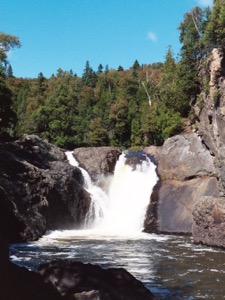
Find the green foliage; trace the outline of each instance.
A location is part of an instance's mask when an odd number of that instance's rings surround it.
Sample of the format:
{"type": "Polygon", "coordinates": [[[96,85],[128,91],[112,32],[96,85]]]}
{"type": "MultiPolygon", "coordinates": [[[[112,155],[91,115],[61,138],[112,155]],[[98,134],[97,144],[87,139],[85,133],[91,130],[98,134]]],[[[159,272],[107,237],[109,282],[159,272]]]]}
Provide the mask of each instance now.
{"type": "MultiPolygon", "coordinates": [[[[207,55],[212,47],[224,47],[225,9],[224,0],[216,0],[212,12],[208,9],[203,10],[195,6],[190,12],[186,13],[179,27],[180,33],[180,41],[182,45],[179,61],[175,60],[171,46],[168,48],[164,63],[160,62],[142,65],[136,60],[129,70],[125,70],[120,65],[117,70],[109,69],[108,65],[104,68],[100,63],[95,73],[87,60],[81,79],[71,70],[67,72],[59,68],[56,74],[47,80],[41,72],[33,79],[20,79],[13,77],[10,65],[5,70],[6,56],[8,49],[20,45],[18,39],[13,36],[0,35],[0,123],[1,127],[12,128],[12,121],[16,120],[15,134],[35,133],[64,148],[71,148],[83,146],[95,146],[112,145],[121,147],[137,149],[149,144],[160,145],[169,137],[179,133],[183,130],[183,125],[188,117],[194,122],[196,118],[191,115],[191,105],[196,103],[201,108],[204,104],[200,91],[208,92],[209,76],[205,75],[203,81],[199,74],[200,68],[206,64],[207,55]],[[13,114],[14,108],[17,118],[13,114]]],[[[220,95],[216,94],[213,96],[216,106],[220,95]]]]}
{"type": "Polygon", "coordinates": [[[218,0],[214,1],[214,4],[212,12],[209,17],[209,21],[207,24],[204,39],[205,46],[211,50],[212,48],[219,47],[224,47],[225,45],[225,1],[223,0],[218,0]]]}
{"type": "Polygon", "coordinates": [[[160,99],[163,104],[167,109],[179,112],[181,116],[186,117],[190,109],[189,101],[190,101],[186,94],[183,92],[182,83],[182,79],[180,76],[180,66],[176,62],[173,56],[172,48],[169,47],[166,55],[165,62],[163,66],[163,71],[159,89],[160,99]]]}
{"type": "Polygon", "coordinates": [[[184,17],[184,21],[179,25],[180,33],[180,42],[182,43],[181,54],[181,58],[179,64],[179,74],[181,91],[185,96],[192,103],[196,103],[197,96],[200,92],[201,87],[200,83],[199,72],[201,66],[205,58],[207,53],[206,48],[204,44],[204,35],[205,31],[208,21],[209,14],[209,10],[207,9],[202,10],[202,9],[198,7],[194,7],[190,12],[186,13],[184,17]]]}
{"type": "Polygon", "coordinates": [[[12,126],[15,121],[16,116],[12,108],[12,94],[11,92],[6,85],[4,79],[0,77],[0,132],[5,131],[12,127],[12,126]]]}
{"type": "Polygon", "coordinates": [[[17,36],[6,34],[2,32],[0,32],[0,61],[6,61],[7,56],[7,52],[11,49],[15,47],[20,47],[21,45],[19,40],[17,36]]]}
{"type": "Polygon", "coordinates": [[[149,144],[160,145],[169,137],[181,132],[183,122],[181,117],[179,113],[170,110],[163,105],[155,103],[143,117],[142,121],[143,123],[142,129],[143,127],[143,132],[145,136],[145,145],[149,144]]]}

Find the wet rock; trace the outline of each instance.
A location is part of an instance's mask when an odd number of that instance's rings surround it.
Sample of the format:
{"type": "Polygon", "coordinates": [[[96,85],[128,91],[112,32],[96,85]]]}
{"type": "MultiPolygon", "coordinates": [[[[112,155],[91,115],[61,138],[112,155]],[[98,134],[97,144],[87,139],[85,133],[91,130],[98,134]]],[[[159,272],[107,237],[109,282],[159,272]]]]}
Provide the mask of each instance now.
{"type": "Polygon", "coordinates": [[[111,300],[148,300],[155,299],[151,292],[144,287],[145,286],[124,269],[120,268],[114,268],[104,269],[96,265],[88,264],[84,264],[80,262],[75,262],[63,260],[59,260],[48,263],[39,266],[37,271],[41,274],[46,282],[50,282],[54,284],[61,295],[68,297],[72,297],[68,299],[88,299],[111,300]]]}
{"type": "Polygon", "coordinates": [[[92,147],[88,148],[78,148],[73,151],[73,153],[75,157],[79,163],[79,165],[87,171],[92,178],[93,180],[97,180],[100,176],[104,174],[105,175],[113,173],[115,166],[116,163],[118,159],[121,154],[122,153],[120,149],[116,147],[92,147]]]}
{"type": "Polygon", "coordinates": [[[126,161],[125,159],[125,164],[131,166],[133,170],[135,170],[137,165],[141,164],[144,161],[146,161],[147,157],[150,159],[150,156],[146,153],[143,151],[126,150],[125,152],[124,150],[126,161]]]}

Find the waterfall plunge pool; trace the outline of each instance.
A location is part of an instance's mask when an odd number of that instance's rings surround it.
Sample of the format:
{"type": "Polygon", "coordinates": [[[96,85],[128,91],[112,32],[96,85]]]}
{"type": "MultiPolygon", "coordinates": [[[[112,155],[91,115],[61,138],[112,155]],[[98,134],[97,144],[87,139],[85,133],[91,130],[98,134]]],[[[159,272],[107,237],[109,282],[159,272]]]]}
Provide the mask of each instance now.
{"type": "Polygon", "coordinates": [[[85,263],[90,263],[97,264],[105,268],[114,267],[123,267],[138,279],[142,281],[159,299],[169,300],[188,299],[186,300],[199,299],[214,299],[216,300],[225,299],[225,285],[224,287],[225,274],[224,251],[219,249],[207,248],[199,245],[193,245],[190,237],[143,234],[128,236],[109,236],[88,230],[83,230],[79,231],[54,231],[45,236],[38,241],[33,243],[11,245],[11,260],[20,266],[24,266],[30,269],[34,269],[36,265],[59,258],[66,259],[71,259],[85,263]]]}
{"type": "MultiPolygon", "coordinates": [[[[158,179],[155,170],[155,166],[147,157],[135,168],[126,164],[126,155],[122,154],[116,166],[115,173],[108,185],[108,191],[92,183],[89,174],[81,168],[85,181],[85,188],[91,195],[92,201],[90,210],[87,217],[85,230],[74,230],[49,232],[37,242],[11,245],[10,252],[12,261],[33,270],[38,264],[60,258],[65,259],[71,259],[85,263],[97,264],[103,267],[123,267],[138,279],[142,281],[159,299],[170,300],[184,299],[188,300],[199,299],[212,299],[219,300],[225,298],[225,288],[224,284],[225,274],[224,251],[219,249],[208,248],[201,246],[193,245],[190,237],[155,235],[142,233],[143,220],[149,201],[152,190],[158,179]]],[[[70,152],[66,152],[71,165],[78,167],[78,164],[70,152]]]]}

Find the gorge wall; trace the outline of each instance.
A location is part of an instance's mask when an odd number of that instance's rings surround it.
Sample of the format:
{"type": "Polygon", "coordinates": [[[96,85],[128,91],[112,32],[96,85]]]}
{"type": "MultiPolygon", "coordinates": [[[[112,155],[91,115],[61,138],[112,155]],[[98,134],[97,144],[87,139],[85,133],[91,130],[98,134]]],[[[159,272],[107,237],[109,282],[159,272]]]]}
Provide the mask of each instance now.
{"type": "Polygon", "coordinates": [[[225,49],[214,49],[208,61],[207,67],[202,74],[202,80],[206,86],[207,74],[210,79],[207,85],[203,90],[195,107],[196,116],[198,119],[199,127],[197,131],[192,133],[175,136],[167,140],[162,147],[157,148],[153,147],[149,147],[144,150],[156,159],[158,167],[158,173],[161,180],[154,189],[148,209],[145,222],[145,232],[151,232],[188,233],[193,235],[193,239],[195,243],[201,243],[216,246],[225,247],[225,197],[225,166],[224,162],[225,156],[225,49]]]}

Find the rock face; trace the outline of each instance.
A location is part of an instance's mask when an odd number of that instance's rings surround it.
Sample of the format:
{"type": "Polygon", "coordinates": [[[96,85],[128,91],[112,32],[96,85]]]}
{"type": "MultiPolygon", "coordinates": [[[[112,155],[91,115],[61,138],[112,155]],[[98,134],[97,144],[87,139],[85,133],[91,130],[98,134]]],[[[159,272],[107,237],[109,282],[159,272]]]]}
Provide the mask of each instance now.
{"type": "Polygon", "coordinates": [[[208,195],[217,197],[219,193],[217,181],[215,177],[208,177],[204,178],[197,178],[185,181],[171,180],[160,181],[154,188],[147,214],[145,222],[145,232],[166,233],[177,233],[190,234],[192,233],[193,219],[192,213],[196,205],[203,195],[204,196],[208,195]]]}
{"type": "Polygon", "coordinates": [[[194,219],[193,231],[194,241],[196,243],[202,243],[208,245],[212,245],[225,248],[225,198],[206,197],[202,197],[200,201],[196,203],[193,215],[194,219]]]}
{"type": "Polygon", "coordinates": [[[213,156],[215,156],[215,160],[214,160],[216,172],[219,179],[220,185],[221,190],[225,193],[225,166],[223,162],[225,158],[225,143],[224,145],[225,137],[225,49],[214,49],[210,58],[209,63],[209,72],[210,76],[209,89],[209,94],[203,94],[204,104],[199,116],[200,123],[199,124],[199,132],[204,142],[213,156]]]}
{"type": "Polygon", "coordinates": [[[214,167],[216,175],[219,180],[220,196],[208,197],[203,197],[195,206],[193,213],[194,218],[193,231],[193,241],[196,243],[201,243],[214,246],[225,247],[224,237],[224,225],[225,213],[224,209],[225,197],[225,167],[224,163],[225,157],[225,79],[225,49],[219,48],[221,49],[214,49],[208,63],[208,72],[210,76],[209,87],[209,91],[206,93],[202,93],[204,104],[199,113],[199,133],[201,137],[214,159],[214,167]]]}
{"type": "Polygon", "coordinates": [[[158,162],[158,172],[161,179],[173,179],[177,180],[182,181],[198,177],[209,176],[215,176],[215,172],[213,163],[213,159],[206,147],[202,143],[200,137],[194,133],[190,133],[192,134],[187,134],[175,136],[166,140],[160,151],[160,156],[158,162]]]}
{"type": "Polygon", "coordinates": [[[38,271],[47,283],[51,282],[66,299],[69,295],[72,299],[87,299],[110,300],[148,300],[155,299],[149,290],[147,290],[141,282],[137,280],[129,273],[125,269],[119,268],[104,269],[99,266],[77,262],[58,260],[38,266],[38,271]]]}
{"type": "Polygon", "coordinates": [[[217,180],[215,175],[214,160],[205,146],[199,137],[196,133],[192,133],[175,136],[166,140],[163,146],[154,150],[152,147],[144,150],[149,154],[154,154],[158,167],[158,173],[160,180],[154,188],[151,198],[150,204],[148,208],[145,223],[145,231],[158,233],[162,232],[173,233],[192,233],[193,218],[192,213],[195,205],[202,196],[219,196],[219,189],[217,180]]]}
{"type": "Polygon", "coordinates": [[[92,178],[92,180],[98,180],[99,176],[103,174],[108,174],[113,173],[115,165],[121,153],[122,153],[120,149],[116,147],[91,147],[89,148],[78,148],[73,151],[73,153],[82,168],[83,168],[89,173],[92,178]]]}
{"type": "Polygon", "coordinates": [[[83,178],[80,169],[70,166],[63,151],[51,144],[44,142],[36,136],[25,136],[15,141],[4,141],[0,143],[0,206],[1,210],[0,227],[0,236],[7,238],[10,242],[27,241],[35,240],[42,236],[49,229],[65,229],[79,227],[84,221],[90,202],[90,196],[83,188],[83,178]]]}

